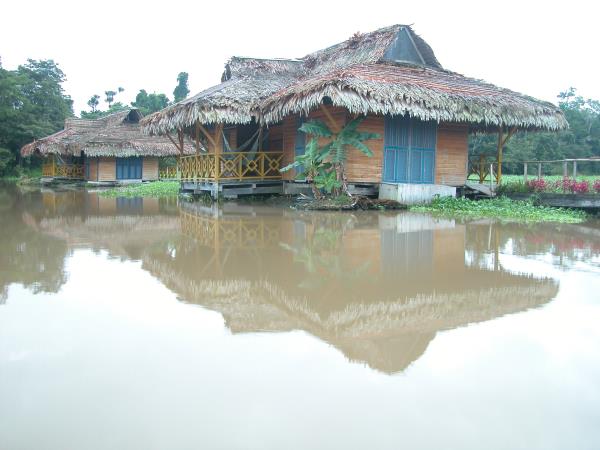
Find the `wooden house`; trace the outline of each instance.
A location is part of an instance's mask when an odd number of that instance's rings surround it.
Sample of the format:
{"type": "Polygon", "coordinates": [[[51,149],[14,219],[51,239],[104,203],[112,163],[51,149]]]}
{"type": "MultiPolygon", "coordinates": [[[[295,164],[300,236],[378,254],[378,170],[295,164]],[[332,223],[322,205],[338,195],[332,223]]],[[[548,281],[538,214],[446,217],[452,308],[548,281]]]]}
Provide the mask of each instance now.
{"type": "MultiPolygon", "coordinates": [[[[139,122],[143,115],[136,109],[129,109],[96,119],[88,119],[70,118],[66,119],[64,129],[54,134],[25,145],[21,150],[22,156],[39,155],[45,158],[42,175],[45,180],[64,179],[85,180],[92,183],[105,184],[151,181],[159,179],[159,158],[178,155],[178,151],[165,136],[148,136],[141,132],[139,122]]],[[[189,144],[183,144],[184,152],[191,153],[194,147],[189,144]]]]}
{"type": "Polygon", "coordinates": [[[350,151],[347,166],[348,181],[356,190],[367,185],[380,190],[380,194],[392,197],[406,193],[421,198],[440,193],[452,193],[466,182],[469,132],[497,133],[499,159],[506,140],[518,130],[560,130],[568,126],[562,112],[554,105],[450,71],[442,67],[430,46],[407,25],[394,25],[370,33],[356,34],[346,41],[297,59],[265,59],[232,57],[226,65],[221,83],[143,119],[142,130],[151,135],[177,134],[180,143],[187,134],[199,145],[204,142],[208,152],[180,158],[179,166],[184,187],[191,189],[233,193],[277,191],[294,192],[295,173],[278,171],[305,150],[306,138],[298,129],[305,120],[322,119],[335,133],[350,119],[358,115],[366,116],[361,129],[378,133],[380,137],[367,143],[375,155],[369,158],[356,151],[350,151]]]}

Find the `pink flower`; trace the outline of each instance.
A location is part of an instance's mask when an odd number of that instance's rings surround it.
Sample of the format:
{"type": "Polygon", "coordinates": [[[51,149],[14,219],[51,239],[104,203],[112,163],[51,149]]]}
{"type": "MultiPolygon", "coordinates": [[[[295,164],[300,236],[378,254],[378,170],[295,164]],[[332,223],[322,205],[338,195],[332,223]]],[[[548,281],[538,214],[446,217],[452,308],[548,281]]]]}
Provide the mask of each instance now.
{"type": "Polygon", "coordinates": [[[535,179],[537,180],[532,180],[527,182],[527,185],[529,189],[534,191],[535,192],[541,192],[545,191],[548,186],[547,185],[546,181],[543,179],[535,179]]]}

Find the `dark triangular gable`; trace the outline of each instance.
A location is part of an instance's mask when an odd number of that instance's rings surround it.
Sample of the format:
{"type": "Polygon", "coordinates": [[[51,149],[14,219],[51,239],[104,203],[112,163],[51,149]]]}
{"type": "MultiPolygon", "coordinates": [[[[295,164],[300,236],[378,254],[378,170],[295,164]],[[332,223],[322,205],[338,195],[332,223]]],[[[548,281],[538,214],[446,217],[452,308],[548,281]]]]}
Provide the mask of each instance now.
{"type": "Polygon", "coordinates": [[[401,27],[397,35],[384,54],[383,60],[397,62],[406,62],[421,65],[425,65],[426,63],[415,43],[408,28],[404,27],[401,27]]]}

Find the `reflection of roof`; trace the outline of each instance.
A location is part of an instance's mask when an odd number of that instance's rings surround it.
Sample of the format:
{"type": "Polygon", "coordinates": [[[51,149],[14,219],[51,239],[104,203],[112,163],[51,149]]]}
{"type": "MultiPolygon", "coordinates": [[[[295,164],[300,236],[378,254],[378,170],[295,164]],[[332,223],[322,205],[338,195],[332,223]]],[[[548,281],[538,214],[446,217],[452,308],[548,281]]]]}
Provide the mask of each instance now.
{"type": "MultiPolygon", "coordinates": [[[[139,121],[141,114],[137,109],[129,109],[96,119],[84,119],[72,118],[65,120],[65,129],[46,137],[35,141],[24,146],[21,151],[22,156],[32,155],[36,151],[43,155],[54,154],[79,156],[82,151],[89,157],[102,156],[164,156],[177,155],[178,151],[166,137],[153,137],[145,135],[141,132],[139,121]]],[[[190,153],[194,151],[192,145],[187,145],[186,152],[190,153]]]]}
{"type": "Polygon", "coordinates": [[[206,280],[190,278],[170,265],[146,254],[143,259],[143,267],[159,278],[161,282],[178,294],[182,300],[207,307],[223,314],[228,327],[234,332],[279,331],[304,330],[336,346],[351,360],[363,361],[373,368],[388,373],[399,372],[420,357],[437,332],[491,319],[542,305],[555,296],[558,287],[553,280],[542,280],[502,273],[488,279],[488,286],[471,289],[457,289],[452,293],[433,292],[383,301],[374,300],[345,302],[335,293],[329,291],[329,297],[336,297],[341,307],[329,312],[320,301],[292,295],[269,281],[225,280],[206,280]]]}
{"type": "Polygon", "coordinates": [[[564,129],[568,125],[560,109],[552,104],[443,69],[430,46],[407,25],[394,25],[364,34],[357,34],[342,42],[299,59],[263,59],[234,57],[227,64],[220,84],[149,116],[142,121],[144,131],[153,134],[162,134],[175,128],[185,128],[199,121],[206,124],[221,123],[247,123],[254,119],[274,124],[289,114],[298,113],[305,114],[322,103],[324,98],[329,98],[334,105],[347,108],[353,114],[405,114],[425,120],[449,121],[467,123],[475,129],[496,128],[500,126],[551,130],[564,129]]]}

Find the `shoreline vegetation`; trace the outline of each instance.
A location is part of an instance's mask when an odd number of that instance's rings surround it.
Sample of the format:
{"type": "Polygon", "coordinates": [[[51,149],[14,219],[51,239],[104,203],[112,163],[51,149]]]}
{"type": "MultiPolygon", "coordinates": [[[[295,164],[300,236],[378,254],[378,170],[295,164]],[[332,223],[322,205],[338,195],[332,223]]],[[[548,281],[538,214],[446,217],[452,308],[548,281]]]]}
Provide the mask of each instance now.
{"type": "Polygon", "coordinates": [[[579,223],[585,221],[588,216],[584,211],[578,210],[534,205],[531,201],[512,200],[506,197],[498,197],[490,199],[476,200],[471,200],[464,198],[443,197],[434,199],[430,205],[417,205],[409,207],[410,211],[425,212],[443,216],[478,218],[496,218],[502,220],[507,220],[523,222],[546,222],[579,223]]]}
{"type": "Polygon", "coordinates": [[[155,197],[176,196],[179,194],[180,184],[178,181],[154,181],[152,182],[139,183],[104,189],[98,192],[101,197],[155,197]]]}

